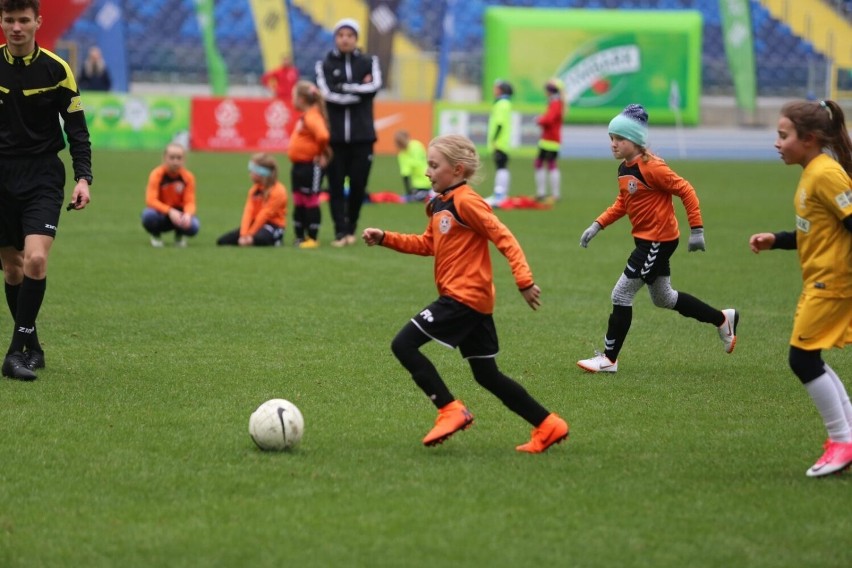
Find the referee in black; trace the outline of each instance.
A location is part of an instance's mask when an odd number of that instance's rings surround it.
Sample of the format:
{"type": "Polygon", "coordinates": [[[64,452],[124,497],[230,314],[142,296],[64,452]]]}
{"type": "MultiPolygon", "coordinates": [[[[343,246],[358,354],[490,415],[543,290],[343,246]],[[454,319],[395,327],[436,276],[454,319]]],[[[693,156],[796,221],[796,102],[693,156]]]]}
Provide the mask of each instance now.
{"type": "Polygon", "coordinates": [[[12,339],[2,365],[2,374],[9,378],[29,381],[37,378],[35,370],[45,366],[45,357],[36,332],[36,321],[45,293],[48,256],[55,236],[64,199],[65,167],[58,154],[65,146],[63,127],[68,140],[76,183],[68,209],[84,209],[90,200],[89,187],[92,181],[90,141],[79,92],[74,76],[67,63],[50,51],[40,49],[34,37],[42,22],[39,0],[0,0],[0,24],[7,43],[0,45],[0,257],[4,274],[6,299],[14,320],[12,339]]]}

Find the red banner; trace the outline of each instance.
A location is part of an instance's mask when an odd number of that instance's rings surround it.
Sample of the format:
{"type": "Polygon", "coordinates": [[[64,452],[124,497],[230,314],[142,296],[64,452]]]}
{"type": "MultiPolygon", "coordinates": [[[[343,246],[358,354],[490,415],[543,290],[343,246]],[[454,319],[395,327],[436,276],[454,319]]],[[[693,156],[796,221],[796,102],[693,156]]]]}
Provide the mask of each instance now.
{"type": "MultiPolygon", "coordinates": [[[[265,151],[286,152],[290,135],[295,125],[296,113],[280,99],[200,97],[191,100],[190,143],[193,149],[220,151],[242,151],[246,152],[265,151]]],[[[395,154],[394,133],[401,128],[407,130],[412,137],[427,145],[433,134],[433,112],[432,103],[419,102],[415,103],[384,101],[376,101],[374,109],[375,124],[378,140],[374,150],[378,154],[395,154]]]]}
{"type": "Polygon", "coordinates": [[[42,17],[42,24],[36,35],[39,46],[52,51],[56,42],[85,10],[92,0],[41,0],[39,13],[42,17]]]}
{"type": "Polygon", "coordinates": [[[236,151],[253,152],[258,151],[285,152],[295,123],[295,112],[280,99],[203,97],[191,99],[190,146],[194,149],[217,151],[236,151]]]}

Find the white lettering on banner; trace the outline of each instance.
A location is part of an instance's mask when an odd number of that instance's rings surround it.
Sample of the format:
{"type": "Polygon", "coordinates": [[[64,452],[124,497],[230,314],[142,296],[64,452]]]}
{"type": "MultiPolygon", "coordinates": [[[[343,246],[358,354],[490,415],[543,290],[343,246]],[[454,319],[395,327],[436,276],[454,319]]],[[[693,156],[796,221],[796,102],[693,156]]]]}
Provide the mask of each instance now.
{"type": "Polygon", "coordinates": [[[568,100],[574,101],[597,81],[603,77],[622,74],[639,72],[641,68],[641,55],[639,47],[635,44],[614,47],[597,52],[579,61],[566,72],[563,79],[566,86],[568,100]]]}
{"type": "Polygon", "coordinates": [[[290,117],[290,113],[286,105],[279,100],[275,100],[264,110],[264,118],[267,127],[265,136],[259,140],[260,146],[266,148],[274,148],[279,149],[286,146],[290,140],[286,130],[286,127],[290,117]]]}
{"type": "Polygon", "coordinates": [[[236,127],[239,123],[241,119],[241,115],[240,110],[234,100],[226,99],[215,108],[214,115],[217,125],[217,130],[215,136],[208,141],[211,147],[225,148],[226,147],[241,147],[245,145],[244,139],[240,135],[236,127]]]}

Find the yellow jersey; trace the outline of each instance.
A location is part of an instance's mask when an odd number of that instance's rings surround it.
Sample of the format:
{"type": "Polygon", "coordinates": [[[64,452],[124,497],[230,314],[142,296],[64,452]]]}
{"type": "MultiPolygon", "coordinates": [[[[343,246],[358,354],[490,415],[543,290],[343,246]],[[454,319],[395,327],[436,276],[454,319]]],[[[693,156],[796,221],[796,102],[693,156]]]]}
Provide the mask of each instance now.
{"type": "Polygon", "coordinates": [[[794,204],[796,215],[796,241],[802,272],[804,292],[814,296],[834,298],[852,298],[852,233],[843,224],[843,219],[852,215],[852,181],[840,164],[827,154],[821,154],[812,160],[804,169],[795,193],[794,204]]]}

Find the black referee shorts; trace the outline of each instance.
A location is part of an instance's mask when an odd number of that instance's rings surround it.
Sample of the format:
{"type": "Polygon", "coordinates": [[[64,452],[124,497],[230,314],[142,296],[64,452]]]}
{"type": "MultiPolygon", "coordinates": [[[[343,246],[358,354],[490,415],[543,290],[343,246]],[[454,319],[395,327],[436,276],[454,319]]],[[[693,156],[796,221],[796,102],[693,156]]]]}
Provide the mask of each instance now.
{"type": "Polygon", "coordinates": [[[455,300],[446,296],[442,296],[411,318],[411,322],[430,338],[445,346],[459,349],[464,358],[487,358],[496,356],[499,351],[499,346],[495,324],[491,314],[482,314],[455,300]]]}
{"type": "Polygon", "coordinates": [[[0,158],[0,247],[11,246],[23,251],[25,236],[33,234],[46,235],[55,238],[64,197],[65,167],[58,155],[42,155],[33,157],[13,158],[0,158]]]}

